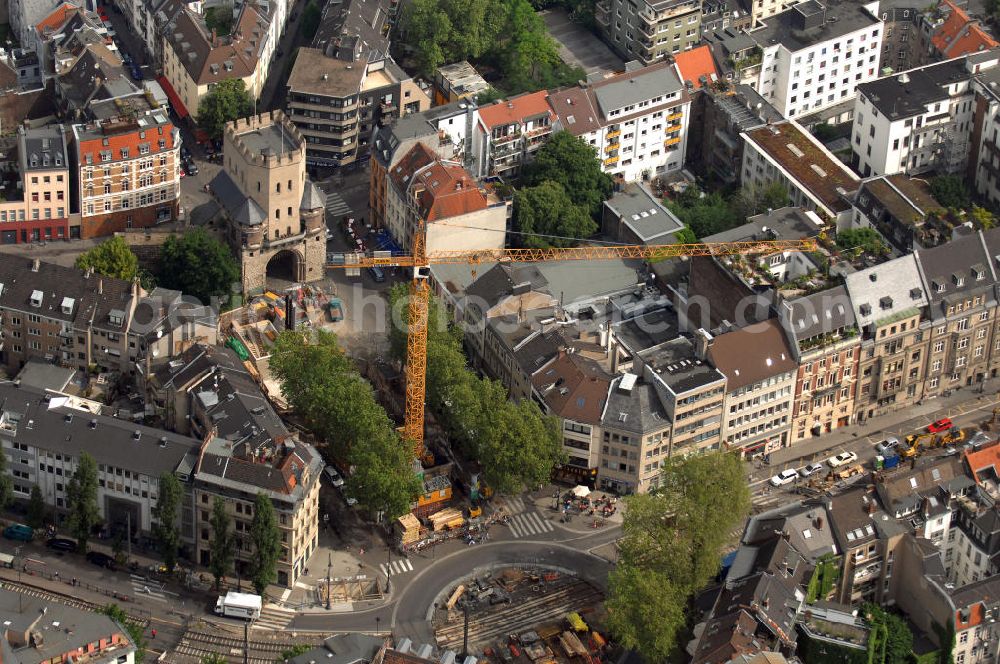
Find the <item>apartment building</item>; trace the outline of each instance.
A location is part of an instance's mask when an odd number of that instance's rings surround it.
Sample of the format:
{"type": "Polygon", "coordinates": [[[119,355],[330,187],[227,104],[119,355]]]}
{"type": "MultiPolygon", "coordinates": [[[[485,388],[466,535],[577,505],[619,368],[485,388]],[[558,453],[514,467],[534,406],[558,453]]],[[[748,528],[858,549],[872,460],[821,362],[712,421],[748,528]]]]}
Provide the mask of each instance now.
{"type": "Polygon", "coordinates": [[[856,191],[860,182],[856,175],[814,137],[793,120],[761,127],[739,134],[745,142],[742,167],[741,183],[762,189],[773,183],[779,183],[787,189],[792,204],[818,213],[822,219],[835,221],[840,224],[850,220],[852,211],[849,195],[856,191]]]}
{"type": "Polygon", "coordinates": [[[853,226],[858,227],[870,227],[876,229],[886,242],[901,253],[908,253],[919,247],[930,247],[950,239],[945,230],[934,223],[932,218],[944,213],[944,207],[933,197],[926,179],[897,174],[888,176],[874,176],[863,181],[853,201],[854,211],[853,226]]]}
{"type": "Polygon", "coordinates": [[[602,31],[608,44],[626,60],[636,60],[645,65],[649,65],[672,53],[676,53],[695,47],[700,40],[702,7],[700,2],[693,0],[644,0],[638,4],[621,0],[603,0],[595,5],[595,19],[602,31]]]}
{"type": "MultiPolygon", "coordinates": [[[[969,150],[967,177],[974,184],[976,192],[994,205],[1000,203],[1000,135],[1000,68],[993,67],[977,74],[973,80],[973,87],[975,94],[975,102],[969,150]]],[[[975,59],[980,60],[988,56],[984,53],[975,59]]]]}
{"type": "Polygon", "coordinates": [[[69,238],[70,190],[69,158],[64,127],[58,124],[36,129],[17,127],[16,151],[7,162],[0,185],[0,244],[16,244],[69,238]]]}
{"type": "Polygon", "coordinates": [[[959,58],[917,68],[868,82],[860,86],[855,104],[852,138],[853,164],[865,178],[871,175],[916,174],[930,171],[960,173],[966,170],[975,103],[971,81],[974,71],[992,67],[996,62],[983,63],[959,58]]]}
{"type": "Polygon", "coordinates": [[[74,184],[75,194],[79,196],[80,227],[78,236],[85,239],[103,236],[133,228],[145,228],[177,219],[179,211],[180,185],[180,133],[163,109],[156,109],[142,115],[116,117],[73,127],[73,161],[77,172],[74,184]]]}
{"type": "Polygon", "coordinates": [[[862,339],[856,412],[859,421],[909,406],[921,399],[928,357],[930,336],[921,326],[928,301],[914,256],[908,255],[846,276],[846,284],[862,339]]]}
{"type": "Polygon", "coordinates": [[[948,533],[950,554],[948,580],[956,586],[963,586],[995,575],[1000,567],[1000,508],[995,505],[985,508],[971,500],[959,501],[959,509],[955,510],[955,521],[948,533]]]}
{"type": "Polygon", "coordinates": [[[390,185],[387,189],[384,226],[400,246],[413,247],[413,236],[419,225],[425,229],[426,251],[489,249],[504,248],[511,201],[504,201],[490,189],[479,186],[468,171],[459,163],[440,159],[422,143],[418,143],[394,167],[389,178],[390,185]]]}
{"type": "Polygon", "coordinates": [[[739,450],[744,457],[765,455],[790,443],[789,436],[797,365],[780,326],[773,319],[714,336],[703,330],[697,331],[698,343],[704,344],[706,357],[726,378],[726,391],[721,436],[728,450],[739,450]],[[755,348],[755,353],[747,353],[746,348],[755,348]]]}
{"type": "Polygon", "coordinates": [[[730,90],[723,92],[707,87],[704,92],[704,125],[701,142],[689,141],[689,151],[700,152],[692,161],[701,163],[703,168],[726,183],[735,183],[741,177],[745,143],[740,135],[768,124],[780,122],[785,119],[749,85],[737,84],[730,90]]]}
{"type": "Polygon", "coordinates": [[[923,13],[920,27],[923,34],[922,44],[926,50],[924,57],[935,60],[950,59],[995,48],[1000,45],[977,21],[971,20],[967,12],[951,0],[942,0],[929,11],[923,13]]]}
{"type": "MultiPolygon", "coordinates": [[[[8,472],[12,475],[14,498],[27,501],[33,485],[38,486],[46,503],[61,524],[67,516],[69,482],[76,469],[82,451],[90,454],[97,463],[98,476],[97,504],[101,517],[111,532],[124,534],[129,527],[133,534],[152,533],[160,476],[164,472],[174,473],[185,482],[198,452],[198,441],[183,436],[103,415],[101,403],[6,383],[0,387],[3,405],[0,417],[0,441],[8,458],[8,472]]],[[[182,546],[190,545],[194,536],[189,493],[182,504],[179,522],[182,546]]]]}
{"type": "Polygon", "coordinates": [[[983,382],[997,366],[997,359],[990,349],[994,346],[997,312],[995,291],[997,279],[990,249],[998,248],[997,232],[990,232],[993,247],[988,247],[984,235],[977,233],[960,237],[934,248],[913,253],[929,303],[925,318],[930,347],[926,371],[927,381],[923,390],[924,398],[931,398],[954,388],[983,382]]]}
{"type": "MultiPolygon", "coordinates": [[[[789,118],[810,114],[846,101],[853,97],[858,85],[877,78],[883,36],[882,23],[864,5],[845,3],[827,7],[817,0],[806,0],[766,19],[761,26],[750,30],[749,35],[761,50],[761,69],[755,87],[780,113],[789,118]]],[[[849,120],[849,114],[840,120],[849,120]]]]}
{"type": "Polygon", "coordinates": [[[531,160],[536,152],[548,139],[552,132],[556,117],[547,100],[547,92],[543,91],[524,94],[480,108],[473,141],[477,153],[476,160],[481,171],[475,174],[479,177],[494,176],[513,178],[520,174],[522,166],[531,160]]]}
{"type": "Polygon", "coordinates": [[[186,7],[177,12],[162,29],[162,76],[158,79],[171,100],[176,114],[182,119],[198,112],[200,102],[218,82],[236,79],[243,81],[246,89],[253,100],[260,96],[269,68],[268,53],[276,47],[269,41],[270,19],[255,3],[244,3],[240,7],[229,36],[219,36],[208,29],[203,17],[191,8],[186,7]]]}
{"type": "Polygon", "coordinates": [[[380,229],[385,222],[388,175],[392,168],[420,142],[441,158],[463,162],[472,173],[481,172],[472,159],[474,152],[472,145],[473,128],[477,121],[478,111],[475,105],[465,102],[456,102],[447,105],[434,107],[420,113],[408,114],[376,129],[372,145],[370,165],[369,209],[372,225],[380,229]]]}
{"type": "Polygon", "coordinates": [[[136,353],[135,340],[129,337],[132,316],[141,294],[138,285],[76,269],[24,258],[11,258],[0,262],[0,325],[3,331],[0,347],[0,362],[9,370],[16,373],[30,357],[61,362],[82,370],[95,367],[103,371],[133,372],[132,360],[136,353]]]}
{"type": "Polygon", "coordinates": [[[461,61],[439,67],[434,77],[434,105],[443,105],[458,102],[475,103],[476,99],[480,94],[488,92],[491,88],[489,84],[475,69],[468,61],[461,61]]]}
{"type": "Polygon", "coordinates": [[[879,3],[879,10],[884,27],[882,51],[879,61],[879,70],[882,75],[903,71],[925,63],[925,57],[921,50],[921,22],[924,10],[910,0],[900,0],[896,2],[879,3]]]}
{"type": "Polygon", "coordinates": [[[603,164],[604,171],[627,181],[633,181],[679,170],[684,166],[690,124],[691,98],[675,65],[667,61],[638,69],[633,69],[598,82],[551,92],[548,97],[548,103],[558,117],[562,128],[590,144],[603,164]]]}
{"type": "Polygon", "coordinates": [[[796,373],[789,439],[793,444],[810,436],[819,436],[854,422],[856,385],[858,377],[861,342],[848,293],[844,286],[838,287],[783,301],[779,304],[779,317],[798,365],[796,373]]]}

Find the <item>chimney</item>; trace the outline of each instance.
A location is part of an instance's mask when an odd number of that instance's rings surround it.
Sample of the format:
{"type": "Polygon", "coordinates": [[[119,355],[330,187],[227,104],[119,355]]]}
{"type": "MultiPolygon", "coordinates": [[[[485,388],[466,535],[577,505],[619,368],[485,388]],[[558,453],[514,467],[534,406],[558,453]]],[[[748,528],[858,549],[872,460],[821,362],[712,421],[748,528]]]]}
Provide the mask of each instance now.
{"type": "Polygon", "coordinates": [[[713,336],[703,328],[699,328],[695,333],[695,352],[697,357],[702,360],[706,359],[708,351],[713,341],[713,336]]]}
{"type": "Polygon", "coordinates": [[[103,295],[103,278],[99,278],[98,281],[97,291],[99,295],[103,295]]]}
{"type": "Polygon", "coordinates": [[[39,272],[40,268],[40,259],[36,258],[32,260],[31,271],[35,273],[39,272]]]}
{"type": "Polygon", "coordinates": [[[88,279],[92,276],[93,272],[93,267],[87,267],[85,271],[84,278],[88,279]]]}
{"type": "Polygon", "coordinates": [[[213,48],[217,46],[217,29],[213,27],[211,35],[211,40],[212,46],[213,48]]]}

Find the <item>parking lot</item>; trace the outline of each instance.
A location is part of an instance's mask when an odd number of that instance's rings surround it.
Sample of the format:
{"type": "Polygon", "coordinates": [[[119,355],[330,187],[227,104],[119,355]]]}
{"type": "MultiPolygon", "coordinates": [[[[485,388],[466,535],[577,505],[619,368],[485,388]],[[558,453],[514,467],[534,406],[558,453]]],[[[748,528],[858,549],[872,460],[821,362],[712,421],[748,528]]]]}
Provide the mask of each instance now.
{"type": "Polygon", "coordinates": [[[579,24],[572,21],[564,8],[552,8],[540,12],[550,34],[559,44],[560,57],[568,64],[582,67],[587,75],[598,74],[605,74],[624,71],[624,61],[620,58],[598,37],[579,24]]]}

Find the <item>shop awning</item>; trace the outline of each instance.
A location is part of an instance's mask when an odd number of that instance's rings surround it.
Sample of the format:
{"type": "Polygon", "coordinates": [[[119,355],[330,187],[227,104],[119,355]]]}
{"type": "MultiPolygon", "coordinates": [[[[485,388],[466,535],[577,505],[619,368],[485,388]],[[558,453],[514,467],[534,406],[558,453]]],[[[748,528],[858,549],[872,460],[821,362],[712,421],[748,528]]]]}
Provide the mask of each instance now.
{"type": "Polygon", "coordinates": [[[163,89],[178,118],[183,119],[189,115],[188,111],[172,86],[165,76],[159,76],[157,81],[163,89]]]}

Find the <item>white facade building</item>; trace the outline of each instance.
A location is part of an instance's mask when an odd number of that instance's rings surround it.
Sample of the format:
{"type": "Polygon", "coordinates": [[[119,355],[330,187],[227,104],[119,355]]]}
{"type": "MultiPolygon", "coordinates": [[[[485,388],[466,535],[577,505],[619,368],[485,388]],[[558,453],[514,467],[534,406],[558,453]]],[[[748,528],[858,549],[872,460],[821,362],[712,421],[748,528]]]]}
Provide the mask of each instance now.
{"type": "Polygon", "coordinates": [[[765,20],[762,25],[749,33],[762,51],[761,67],[755,87],[761,95],[786,117],[794,118],[845,102],[853,96],[858,85],[877,78],[883,33],[882,25],[873,12],[877,7],[877,2],[866,6],[845,3],[829,9],[816,0],[806,0],[765,20]]]}
{"type": "Polygon", "coordinates": [[[605,171],[631,181],[679,170],[684,164],[690,118],[690,97],[674,64],[663,62],[617,75],[599,82],[552,92],[548,97],[549,103],[559,117],[562,128],[579,137],[594,147],[605,171]]]}

